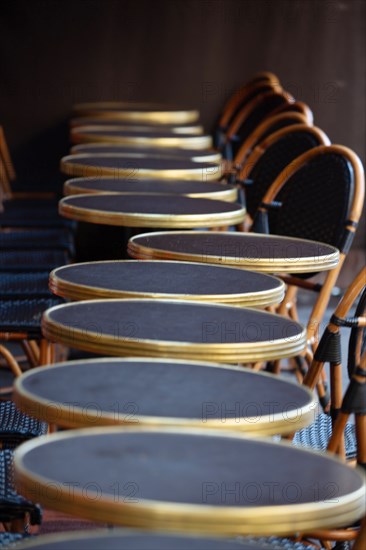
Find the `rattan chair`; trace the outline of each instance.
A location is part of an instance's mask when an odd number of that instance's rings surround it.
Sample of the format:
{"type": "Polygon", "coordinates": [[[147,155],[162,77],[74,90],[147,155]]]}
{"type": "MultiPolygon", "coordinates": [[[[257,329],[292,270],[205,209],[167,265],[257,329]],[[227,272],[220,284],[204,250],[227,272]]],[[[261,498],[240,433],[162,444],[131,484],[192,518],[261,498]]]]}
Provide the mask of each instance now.
{"type": "MultiPolygon", "coordinates": [[[[2,298],[0,305],[0,340],[18,342],[22,345],[31,366],[53,363],[53,345],[43,337],[41,330],[41,318],[44,311],[49,308],[62,302],[62,300],[53,297],[49,298],[44,297],[40,298],[31,297],[16,300],[8,297],[2,298]]],[[[14,356],[4,345],[0,344],[0,356],[3,357],[15,376],[21,375],[22,371],[17,361],[14,356]]]]}
{"type": "Polygon", "coordinates": [[[259,94],[269,91],[282,91],[278,77],[272,73],[268,72],[259,72],[250,80],[232,94],[226,103],[220,115],[215,134],[215,144],[217,148],[221,148],[224,143],[226,133],[231,123],[240,109],[244,107],[249,101],[259,94]]]}
{"type": "Polygon", "coordinates": [[[283,128],[270,135],[259,143],[248,157],[236,180],[241,190],[241,202],[245,204],[248,216],[247,222],[249,226],[260,204],[262,199],[275,180],[278,175],[298,157],[305,152],[310,150],[320,145],[329,145],[330,141],[324,132],[315,127],[308,126],[304,124],[297,124],[283,128]]]}
{"type": "MultiPolygon", "coordinates": [[[[329,451],[335,453],[348,460],[357,460],[358,465],[366,469],[366,268],[363,268],[349,287],[339,303],[326,328],[321,339],[308,372],[304,380],[304,384],[313,389],[320,380],[325,365],[329,362],[330,370],[331,400],[327,414],[321,413],[317,416],[314,423],[296,433],[293,441],[294,445],[311,448],[317,451],[329,451]],[[350,377],[350,381],[344,395],[342,389],[342,365],[341,342],[341,333],[346,328],[351,328],[348,350],[348,370],[350,377]],[[350,415],[354,415],[355,422],[349,422],[350,415]],[[357,303],[354,315],[351,311],[357,303]]],[[[347,542],[353,540],[357,535],[357,530],[351,528],[327,532],[318,532],[313,535],[324,540],[328,539],[347,542]]]]}
{"type": "Polygon", "coordinates": [[[49,249],[41,250],[34,250],[7,250],[0,252],[0,272],[16,272],[29,272],[50,271],[61,265],[63,265],[69,262],[69,256],[66,251],[49,249]]]}
{"type": "MultiPolygon", "coordinates": [[[[264,196],[255,217],[252,229],[255,231],[308,239],[323,242],[334,246],[340,250],[340,260],[337,268],[327,272],[323,285],[316,284],[299,277],[282,277],[290,286],[288,293],[292,294],[294,286],[316,291],[318,295],[309,319],[307,329],[309,342],[315,350],[317,344],[319,326],[329,301],[330,296],[353,240],[362,210],[364,199],[364,171],[361,161],[353,151],[346,147],[338,145],[316,147],[298,157],[280,173],[264,196]],[[281,203],[277,199],[281,192],[281,203]],[[270,215],[275,207],[274,216],[270,215]]],[[[288,312],[296,318],[296,310],[290,306],[286,297],[278,311],[282,313],[288,312]]],[[[312,274],[306,276],[311,278],[312,274]]]]}
{"type": "Polygon", "coordinates": [[[366,547],[366,515],[361,525],[359,533],[355,541],[355,543],[353,547],[353,550],[364,550],[366,547]]]}
{"type": "Polygon", "coordinates": [[[295,100],[295,101],[288,104],[289,105],[284,104],[280,105],[275,109],[273,114],[280,114],[284,112],[294,112],[302,114],[306,119],[308,124],[311,125],[313,124],[314,120],[313,112],[307,104],[299,100],[295,100]]]}
{"type": "Polygon", "coordinates": [[[19,530],[26,531],[29,523],[33,525],[40,525],[42,518],[42,512],[40,506],[26,499],[17,493],[14,484],[13,450],[8,449],[0,450],[0,521],[7,529],[15,524],[19,530]]]}
{"type": "Polygon", "coordinates": [[[239,172],[243,168],[245,160],[257,144],[258,144],[270,135],[283,128],[298,124],[307,124],[307,119],[303,114],[290,111],[286,111],[280,114],[268,117],[261,123],[257,126],[240,147],[234,159],[233,164],[234,168],[239,172]]]}
{"type": "Polygon", "coordinates": [[[0,548],[2,549],[9,548],[7,549],[12,548],[17,544],[29,538],[29,535],[25,534],[18,533],[4,532],[0,532],[0,548]]]}
{"type": "Polygon", "coordinates": [[[74,244],[72,236],[70,232],[66,230],[48,229],[43,230],[13,231],[0,232],[0,251],[33,250],[45,250],[49,249],[66,252],[71,258],[74,254],[74,244]]]}
{"type": "Polygon", "coordinates": [[[226,159],[230,161],[233,160],[241,145],[261,122],[266,118],[274,114],[277,108],[289,104],[295,100],[287,93],[283,91],[276,92],[272,90],[256,96],[245,105],[234,118],[227,131],[225,144],[223,152],[226,159]]]}
{"type": "Polygon", "coordinates": [[[16,408],[14,401],[8,401],[0,402],[0,448],[5,449],[14,449],[23,442],[38,436],[47,434],[48,428],[47,424],[25,414],[16,408]]]}
{"type": "Polygon", "coordinates": [[[33,272],[0,272],[0,296],[14,299],[31,298],[50,298],[52,294],[49,289],[48,285],[49,277],[49,271],[33,272]]]}
{"type": "Polygon", "coordinates": [[[30,191],[23,193],[17,193],[12,190],[11,182],[15,181],[16,175],[2,127],[0,125],[0,228],[56,228],[64,232],[66,227],[70,232],[72,224],[58,216],[58,198],[54,193],[30,191]]]}

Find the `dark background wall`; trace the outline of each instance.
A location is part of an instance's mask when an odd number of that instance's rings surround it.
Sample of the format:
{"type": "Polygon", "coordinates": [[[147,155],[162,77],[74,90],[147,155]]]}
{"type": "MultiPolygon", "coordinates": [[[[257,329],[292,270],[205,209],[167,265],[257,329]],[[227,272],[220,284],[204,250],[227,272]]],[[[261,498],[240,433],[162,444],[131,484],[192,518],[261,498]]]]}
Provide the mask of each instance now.
{"type": "MultiPolygon", "coordinates": [[[[67,120],[74,102],[90,100],[154,100],[188,104],[200,108],[205,128],[210,131],[227,97],[258,70],[271,70],[278,75],[282,84],[297,98],[306,101],[314,111],[316,124],[326,131],[333,142],[350,146],[365,160],[365,0],[73,0],[3,0],[0,5],[1,20],[0,37],[0,122],[4,126],[15,161],[20,183],[31,182],[38,187],[47,187],[57,180],[59,158],[68,151],[67,120]]],[[[364,224],[358,234],[356,246],[364,246],[364,224]]]]}

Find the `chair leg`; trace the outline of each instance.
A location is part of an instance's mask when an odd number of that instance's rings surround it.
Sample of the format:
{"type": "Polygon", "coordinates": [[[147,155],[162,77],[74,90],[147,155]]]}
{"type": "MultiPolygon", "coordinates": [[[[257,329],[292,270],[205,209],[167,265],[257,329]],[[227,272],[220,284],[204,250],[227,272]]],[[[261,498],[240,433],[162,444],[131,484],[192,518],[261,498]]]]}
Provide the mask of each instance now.
{"type": "Polygon", "coordinates": [[[296,301],[297,289],[298,288],[292,285],[291,285],[289,286],[288,286],[283,300],[277,309],[277,313],[283,315],[288,315],[291,310],[294,306],[294,302],[296,301]]]}
{"type": "Polygon", "coordinates": [[[317,300],[313,308],[308,322],[307,333],[308,341],[312,346],[314,353],[318,344],[319,336],[319,327],[329,302],[332,289],[336,283],[337,279],[345,258],[344,254],[341,254],[338,266],[334,269],[328,272],[317,300]]]}
{"type": "Polygon", "coordinates": [[[47,340],[46,339],[42,339],[40,343],[40,352],[39,365],[45,365],[50,364],[51,360],[52,353],[51,352],[51,348],[52,344],[47,340]]]}
{"type": "Polygon", "coordinates": [[[363,467],[366,472],[366,415],[356,414],[355,424],[356,424],[357,453],[357,461],[359,465],[363,467]]]}
{"type": "Polygon", "coordinates": [[[34,341],[24,340],[22,340],[21,343],[23,349],[26,355],[31,367],[35,367],[38,365],[39,361],[39,349],[37,345],[34,341]]]}
{"type": "Polygon", "coordinates": [[[328,443],[327,449],[329,452],[336,453],[338,452],[341,445],[344,447],[344,432],[349,415],[341,411],[339,412],[332,428],[332,435],[328,443]]]}
{"type": "Polygon", "coordinates": [[[360,531],[354,545],[353,550],[365,550],[366,546],[366,515],[361,525],[360,531]]]}
{"type": "Polygon", "coordinates": [[[10,528],[11,532],[19,533],[23,534],[24,533],[28,533],[29,525],[29,521],[28,514],[26,514],[24,518],[20,519],[17,519],[10,522],[10,528]]]}
{"type": "Polygon", "coordinates": [[[11,370],[16,377],[22,375],[22,371],[18,363],[13,356],[6,347],[0,344],[0,353],[5,359],[11,370]]]}

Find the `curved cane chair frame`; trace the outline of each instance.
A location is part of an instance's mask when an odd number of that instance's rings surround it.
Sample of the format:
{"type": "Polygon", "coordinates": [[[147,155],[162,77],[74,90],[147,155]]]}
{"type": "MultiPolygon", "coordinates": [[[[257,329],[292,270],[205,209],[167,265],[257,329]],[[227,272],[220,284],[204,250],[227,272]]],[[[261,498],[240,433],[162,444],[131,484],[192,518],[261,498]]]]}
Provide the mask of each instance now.
{"type": "Polygon", "coordinates": [[[364,550],[366,547],[366,515],[361,525],[361,527],[357,538],[354,545],[353,550],[364,550]]]}
{"type": "MultiPolygon", "coordinates": [[[[263,202],[258,211],[264,214],[267,212],[266,204],[270,205],[291,177],[300,169],[306,165],[319,155],[329,153],[336,153],[342,155],[352,166],[354,173],[354,191],[351,205],[347,220],[344,227],[345,232],[349,235],[350,239],[352,239],[356,230],[362,211],[364,200],[365,189],[364,172],[362,164],[358,156],[350,149],[344,146],[338,145],[322,145],[311,150],[299,156],[282,171],[273,183],[263,198],[263,202]]],[[[329,301],[332,289],[335,285],[348,251],[344,249],[340,251],[340,260],[338,266],[332,270],[328,272],[310,316],[307,327],[308,341],[315,350],[318,340],[318,333],[319,327],[329,301]]],[[[284,276],[283,280],[289,284],[315,290],[315,285],[297,278],[284,276]]],[[[286,307],[285,303],[282,307],[286,307]]]]}
{"type": "Polygon", "coordinates": [[[16,174],[8,146],[3,128],[0,125],[0,200],[2,197],[6,200],[17,198],[33,198],[35,199],[50,198],[54,197],[54,193],[50,192],[13,192],[10,183],[16,179],[16,174]]]}
{"type": "Polygon", "coordinates": [[[272,86],[274,91],[278,90],[282,92],[282,88],[277,77],[273,73],[267,72],[256,74],[249,82],[248,82],[239,89],[234,92],[226,103],[223,109],[219,121],[218,126],[223,132],[227,128],[234,114],[247,99],[249,97],[257,91],[259,92],[265,85],[272,86]]]}
{"type": "MultiPolygon", "coordinates": [[[[257,95],[244,106],[235,117],[233,121],[230,124],[228,129],[226,133],[226,142],[230,142],[237,132],[241,126],[247,119],[255,109],[257,107],[263,102],[272,97],[281,97],[288,103],[292,103],[296,100],[288,93],[282,90],[278,92],[274,91],[265,92],[257,95]]],[[[266,115],[266,118],[273,115],[278,107],[276,107],[266,115]]]]}
{"type": "MultiPolygon", "coordinates": [[[[321,129],[314,126],[309,126],[306,124],[296,124],[281,129],[268,136],[256,145],[245,161],[243,166],[238,175],[238,180],[245,180],[246,178],[250,178],[250,173],[262,156],[270,146],[288,134],[295,132],[301,132],[305,131],[314,135],[319,141],[319,143],[325,146],[329,146],[331,142],[326,134],[321,129]]],[[[253,220],[252,220],[248,212],[246,213],[245,229],[249,228],[253,220]]]]}
{"type": "Polygon", "coordinates": [[[291,109],[290,109],[285,105],[281,105],[275,109],[274,114],[278,114],[282,113],[287,110],[291,110],[291,112],[297,112],[304,115],[306,117],[308,125],[312,125],[314,121],[314,118],[313,113],[309,106],[305,103],[301,101],[297,100],[295,100],[295,101],[291,103],[291,109]]]}
{"type": "MultiPolygon", "coordinates": [[[[314,389],[321,377],[326,362],[330,362],[331,400],[331,406],[330,413],[333,419],[332,424],[332,433],[327,446],[328,451],[337,454],[345,461],[345,451],[344,432],[350,413],[342,410],[343,395],[342,388],[342,368],[340,350],[334,351],[340,341],[341,326],[346,326],[356,328],[366,327],[366,319],[365,315],[348,316],[357,299],[366,291],[366,266],[359,273],[348,288],[335,310],[322,336],[323,347],[317,351],[303,382],[309,389],[314,389]]],[[[353,528],[322,530],[312,533],[312,537],[325,541],[347,541],[358,540],[354,547],[363,550],[366,539],[366,517],[359,533],[353,528]]],[[[365,468],[366,464],[366,415],[355,413],[355,421],[357,445],[357,462],[365,468]]],[[[361,356],[361,349],[357,349],[356,370],[352,375],[350,384],[366,386],[366,351],[361,356]]]]}
{"type": "MultiPolygon", "coordinates": [[[[252,151],[256,145],[260,143],[267,131],[276,123],[291,117],[297,124],[310,125],[305,115],[297,112],[284,112],[279,114],[271,116],[258,125],[254,130],[245,140],[238,151],[234,159],[233,164],[238,171],[243,167],[245,160],[252,151]]],[[[268,135],[272,135],[279,130],[277,130],[268,135]]],[[[288,126],[294,127],[295,124],[288,126]]]]}

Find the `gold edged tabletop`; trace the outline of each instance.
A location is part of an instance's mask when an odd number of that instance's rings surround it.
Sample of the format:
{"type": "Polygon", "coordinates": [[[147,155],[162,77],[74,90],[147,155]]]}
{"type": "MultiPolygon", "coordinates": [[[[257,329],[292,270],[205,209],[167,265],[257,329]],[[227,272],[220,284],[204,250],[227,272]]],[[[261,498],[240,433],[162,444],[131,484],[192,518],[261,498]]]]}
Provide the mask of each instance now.
{"type": "Polygon", "coordinates": [[[167,233],[158,232],[142,234],[132,237],[128,243],[128,252],[131,257],[137,259],[145,259],[190,261],[217,264],[243,268],[266,273],[310,273],[334,269],[339,264],[339,252],[335,247],[322,243],[308,240],[282,236],[235,232],[197,231],[191,232],[171,231],[167,233]]]}
{"type": "Polygon", "coordinates": [[[170,180],[148,179],[131,179],[115,178],[110,176],[101,178],[86,177],[82,177],[70,179],[65,182],[63,188],[63,192],[65,196],[91,193],[89,194],[112,193],[121,194],[125,193],[162,194],[175,194],[195,198],[201,198],[221,200],[229,202],[236,202],[238,198],[238,192],[237,187],[219,182],[202,182],[195,180],[170,180]]]}
{"type": "Polygon", "coordinates": [[[92,143],[80,144],[72,146],[70,150],[70,154],[93,154],[97,153],[106,154],[129,154],[137,152],[146,156],[151,156],[156,155],[160,157],[173,156],[180,158],[183,156],[197,162],[206,162],[219,163],[222,161],[222,157],[221,153],[212,149],[202,149],[202,150],[175,148],[165,148],[140,146],[136,144],[130,146],[126,145],[104,143],[98,142],[100,143],[92,143]]]}
{"type": "Polygon", "coordinates": [[[109,101],[111,102],[96,102],[78,103],[73,106],[73,111],[75,115],[82,116],[91,116],[101,118],[119,120],[137,123],[172,124],[185,124],[198,122],[199,116],[199,110],[182,108],[182,107],[163,104],[109,101]]]}
{"type": "Polygon", "coordinates": [[[68,431],[36,438],[21,445],[15,452],[14,464],[17,491],[49,508],[106,523],[146,529],[208,534],[212,536],[259,535],[285,535],[350,525],[365,514],[365,474],[358,468],[351,468],[333,456],[297,448],[288,443],[277,443],[264,439],[251,439],[234,433],[187,429],[108,428],[104,427],[68,431]],[[238,488],[233,496],[232,487],[238,488]]]}
{"type": "Polygon", "coordinates": [[[81,122],[84,119],[78,119],[79,123],[70,127],[70,137],[77,141],[79,135],[90,134],[95,132],[99,135],[107,135],[117,133],[117,134],[126,132],[138,135],[153,134],[192,135],[202,135],[204,130],[202,126],[198,124],[182,125],[171,125],[167,126],[131,124],[130,125],[115,121],[108,122],[95,119],[94,123],[81,122]]]}
{"type": "Polygon", "coordinates": [[[120,261],[102,261],[86,262],[58,267],[50,273],[49,286],[53,293],[64,298],[73,300],[139,298],[168,299],[222,303],[247,307],[266,307],[280,303],[284,297],[285,285],[281,280],[272,276],[231,267],[219,266],[188,262],[118,260],[120,261]]]}
{"type": "Polygon", "coordinates": [[[197,428],[210,430],[243,432],[255,437],[290,434],[312,423],[315,417],[317,405],[312,392],[308,388],[274,375],[233,366],[211,363],[166,359],[101,358],[53,364],[50,368],[41,367],[32,369],[15,380],[14,399],[17,407],[27,414],[46,422],[69,428],[77,428],[118,425],[136,425],[143,427],[197,428]]]}
{"type": "Polygon", "coordinates": [[[78,127],[71,130],[70,134],[71,142],[75,144],[82,143],[94,143],[98,142],[105,143],[118,143],[124,145],[133,145],[135,144],[165,148],[174,147],[190,149],[203,149],[212,148],[213,144],[212,137],[208,135],[201,134],[196,131],[191,133],[185,132],[179,129],[181,131],[170,132],[161,130],[159,131],[141,131],[139,132],[131,130],[118,131],[117,128],[96,126],[98,127],[78,127]]]}
{"type": "Polygon", "coordinates": [[[74,348],[111,356],[156,357],[209,361],[225,363],[250,363],[296,356],[304,351],[306,344],[306,330],[302,325],[285,317],[261,310],[207,302],[192,302],[180,300],[153,300],[142,299],[132,299],[88,300],[55,306],[45,311],[42,318],[42,332],[46,339],[74,348]]]}
{"type": "Polygon", "coordinates": [[[186,229],[234,225],[243,222],[245,215],[245,209],[237,203],[199,198],[193,198],[176,195],[152,194],[148,195],[128,193],[122,194],[115,194],[102,193],[98,194],[83,194],[66,197],[59,201],[59,214],[66,218],[81,222],[116,226],[162,228],[182,228],[186,229]]]}
{"type": "Polygon", "coordinates": [[[130,154],[102,154],[104,153],[68,155],[62,158],[60,162],[60,171],[69,176],[91,176],[95,177],[110,176],[117,178],[137,179],[141,178],[170,179],[176,180],[185,179],[197,180],[202,182],[219,180],[222,174],[222,167],[221,163],[208,162],[193,160],[185,158],[149,156],[137,152],[130,154]]]}

